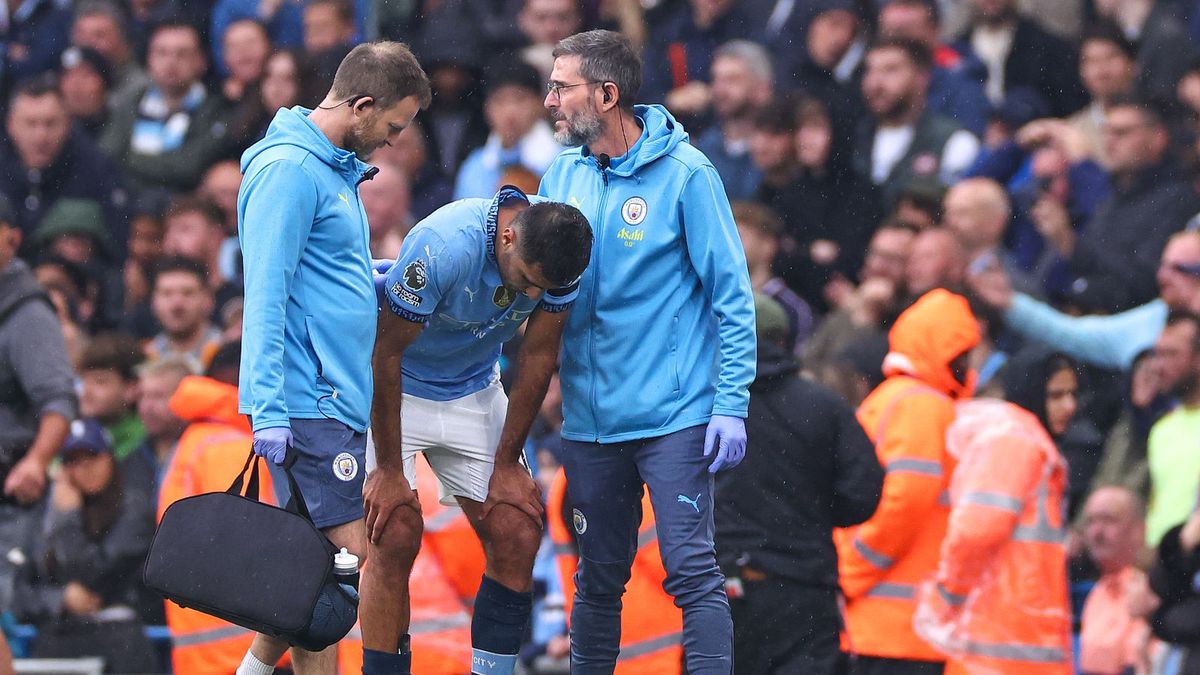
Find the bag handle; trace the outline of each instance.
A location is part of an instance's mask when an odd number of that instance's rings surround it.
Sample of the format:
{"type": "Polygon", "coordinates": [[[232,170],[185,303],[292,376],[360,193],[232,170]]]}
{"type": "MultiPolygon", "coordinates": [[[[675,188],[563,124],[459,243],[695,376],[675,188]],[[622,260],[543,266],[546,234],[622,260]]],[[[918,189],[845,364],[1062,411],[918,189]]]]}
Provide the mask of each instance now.
{"type": "Polygon", "coordinates": [[[291,447],[289,447],[282,467],[286,475],[291,496],[284,508],[288,511],[300,515],[311,522],[312,518],[298,484],[295,479],[291,469],[296,461],[296,454],[291,447]]]}
{"type": "Polygon", "coordinates": [[[234,480],[226,492],[235,495],[242,495],[243,479],[246,472],[253,465],[250,475],[249,480],[246,484],[246,489],[245,496],[250,499],[257,501],[259,497],[259,462],[256,461],[257,457],[253,451],[250,451],[246,461],[234,480]]]}
{"type": "MultiPolygon", "coordinates": [[[[299,515],[312,522],[312,517],[291,469],[296,460],[296,453],[289,447],[284,463],[282,467],[287,479],[290,497],[283,509],[295,514],[299,515]]],[[[247,470],[250,470],[249,480],[245,483],[246,490],[243,496],[257,501],[259,497],[259,468],[260,462],[256,461],[257,455],[251,450],[243,466],[226,492],[233,495],[242,495],[243,481],[247,470]]]]}

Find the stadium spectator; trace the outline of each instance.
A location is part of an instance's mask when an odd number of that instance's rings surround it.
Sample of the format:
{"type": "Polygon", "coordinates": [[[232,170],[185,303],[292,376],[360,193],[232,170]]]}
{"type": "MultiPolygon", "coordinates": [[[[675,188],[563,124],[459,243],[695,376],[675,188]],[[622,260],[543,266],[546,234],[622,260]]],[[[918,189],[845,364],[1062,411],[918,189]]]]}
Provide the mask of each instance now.
{"type": "Polygon", "coordinates": [[[783,306],[762,294],[755,296],[758,342],[757,369],[747,421],[748,455],[739,470],[717,476],[715,521],[718,559],[725,573],[735,629],[735,673],[753,675],[772,673],[832,673],[838,656],[837,553],[832,540],[833,528],[853,526],[867,519],[877,506],[884,476],[872,446],[850,409],[833,391],[799,377],[788,339],[791,331],[783,306]],[[794,402],[806,401],[806,411],[796,416],[794,402]]]}
{"type": "Polygon", "coordinates": [[[176,191],[193,189],[199,182],[205,168],[226,152],[226,117],[225,104],[219,95],[213,95],[202,82],[207,60],[199,32],[190,24],[178,22],[163,22],[150,31],[147,67],[151,82],[114,106],[112,119],[101,145],[124,169],[131,183],[142,189],[159,188],[176,191]]]}
{"type": "Polygon", "coordinates": [[[278,0],[218,0],[212,4],[210,35],[212,62],[218,65],[218,75],[227,75],[223,50],[227,27],[238,21],[249,19],[256,21],[266,29],[269,42],[283,48],[293,48],[301,46],[304,37],[303,4],[278,0]]]}
{"type": "Polygon", "coordinates": [[[1014,286],[1024,293],[1036,296],[1040,294],[1038,288],[1019,265],[1014,256],[1003,246],[1010,219],[1010,205],[1008,196],[1001,185],[987,178],[968,178],[957,183],[947,191],[944,203],[942,224],[957,236],[968,265],[978,265],[994,259],[1004,269],[1014,286]]]}
{"type": "Polygon", "coordinates": [[[1158,548],[1155,562],[1150,571],[1150,586],[1153,593],[1141,607],[1149,617],[1152,630],[1155,637],[1169,644],[1168,658],[1178,664],[1178,672],[1182,675],[1195,675],[1200,672],[1200,654],[1194,647],[1200,643],[1200,632],[1197,628],[1196,618],[1200,611],[1200,592],[1195,587],[1195,579],[1200,570],[1200,558],[1197,554],[1197,547],[1200,543],[1200,510],[1193,510],[1185,523],[1174,526],[1164,536],[1158,548]]]}
{"type": "Polygon", "coordinates": [[[102,55],[89,48],[72,47],[63,52],[60,67],[59,87],[65,107],[77,127],[94,142],[102,136],[109,117],[108,98],[112,83],[111,68],[102,55]]]}
{"type": "Polygon", "coordinates": [[[68,8],[51,0],[31,0],[18,5],[14,4],[6,12],[2,30],[5,47],[4,53],[0,56],[0,70],[3,74],[0,84],[0,92],[6,95],[13,84],[57,69],[61,53],[68,45],[68,39],[71,26],[71,14],[68,8]]]}
{"type": "Polygon", "coordinates": [[[984,93],[982,83],[970,72],[961,55],[951,47],[941,42],[939,31],[939,11],[937,3],[929,0],[887,0],[880,10],[878,32],[881,37],[910,39],[922,43],[933,55],[928,97],[928,104],[931,111],[955,120],[968,130],[982,138],[989,109],[989,103],[984,93]]]}
{"type": "Polygon", "coordinates": [[[157,510],[157,500],[164,476],[174,454],[185,424],[169,407],[169,401],[184,378],[195,373],[185,360],[168,358],[144,365],[139,371],[137,407],[137,415],[145,431],[144,440],[133,452],[141,454],[145,462],[154,469],[154,480],[153,493],[157,510]]]}
{"type": "Polygon", "coordinates": [[[644,72],[640,100],[663,101],[666,107],[685,121],[704,114],[710,105],[711,66],[716,48],[730,41],[752,37],[752,31],[744,8],[733,0],[689,0],[676,4],[675,8],[653,26],[653,38],[645,48],[642,61],[648,65],[644,72]]]}
{"type": "Polygon", "coordinates": [[[851,0],[823,0],[812,5],[812,15],[800,39],[794,41],[805,46],[802,51],[793,44],[775,45],[776,77],[781,91],[798,90],[823,101],[828,107],[835,122],[834,137],[839,147],[852,139],[854,129],[864,113],[860,90],[861,71],[866,48],[867,34],[865,18],[858,3],[851,0]]]}
{"type": "Polygon", "coordinates": [[[186,258],[175,257],[164,260],[156,267],[151,297],[151,305],[154,316],[162,327],[162,331],[146,344],[146,353],[149,360],[171,357],[184,358],[197,372],[205,368],[220,345],[221,333],[209,320],[214,310],[214,298],[203,263],[186,258]]]}
{"type": "Polygon", "coordinates": [[[409,179],[405,173],[393,166],[384,166],[374,179],[361,185],[359,189],[360,198],[368,217],[371,257],[381,259],[394,259],[397,255],[404,237],[415,223],[411,214],[412,196],[409,179]]]}
{"type": "Polygon", "coordinates": [[[767,208],[754,202],[732,202],[731,207],[749,269],[751,286],[754,292],[772,299],[784,310],[787,318],[787,334],[784,341],[790,354],[798,358],[815,325],[815,316],[809,305],[785,284],[784,280],[775,273],[774,265],[778,257],[783,230],[782,224],[777,216],[767,208]]]}
{"type": "Polygon", "coordinates": [[[941,288],[955,292],[961,291],[968,261],[962,244],[957,236],[948,229],[938,227],[924,230],[915,237],[905,271],[905,288],[910,298],[915,299],[936,288],[941,288]]]}
{"type": "Polygon", "coordinates": [[[749,139],[750,157],[754,167],[761,179],[753,194],[753,200],[766,206],[779,215],[788,231],[800,220],[802,207],[808,206],[791,198],[791,191],[800,169],[794,138],[797,130],[796,124],[795,101],[788,97],[778,97],[769,101],[754,112],[751,121],[752,129],[749,139]]]}
{"type": "MultiPolygon", "coordinates": [[[[0,546],[21,551],[38,526],[37,511],[30,507],[42,498],[47,486],[47,470],[66,437],[77,408],[71,371],[58,322],[49,303],[25,262],[15,257],[22,237],[7,201],[0,196],[0,475],[3,479],[3,490],[0,494],[0,546]]],[[[16,568],[13,556],[4,556],[0,561],[0,606],[12,607],[16,568]]]]}
{"type": "Polygon", "coordinates": [[[20,620],[36,624],[40,630],[31,650],[35,658],[73,658],[83,654],[103,656],[107,673],[146,673],[161,669],[136,610],[143,595],[139,574],[151,541],[154,525],[150,475],[138,462],[139,456],[120,463],[114,457],[109,436],[97,421],[85,418],[74,421],[59,454],[63,466],[50,487],[50,501],[40,513],[41,535],[30,539],[18,583],[16,600],[11,607],[20,620]]]}
{"type": "Polygon", "coordinates": [[[122,277],[124,289],[124,316],[118,325],[126,332],[140,339],[147,339],[158,331],[149,307],[153,268],[162,257],[163,230],[162,215],[165,208],[164,200],[153,198],[143,198],[136,201],[131,208],[130,235],[128,241],[122,277]]]}
{"type": "Polygon", "coordinates": [[[218,270],[222,278],[232,280],[241,279],[241,257],[237,237],[237,197],[242,181],[242,176],[238,161],[232,160],[223,160],[212,165],[205,173],[197,193],[217,206],[222,214],[222,228],[225,235],[219,257],[218,270]]]}
{"type": "Polygon", "coordinates": [[[750,198],[763,177],[751,160],[750,150],[754,112],[771,100],[774,84],[770,55],[763,46],[748,40],[734,40],[719,47],[714,54],[711,70],[711,103],[715,123],[696,137],[695,144],[713,164],[721,177],[729,200],[742,200],[750,198]]]}
{"type": "Polygon", "coordinates": [[[1035,22],[1018,14],[1016,0],[971,0],[974,11],[968,31],[954,43],[955,49],[966,58],[975,60],[975,68],[984,79],[986,95],[993,105],[998,105],[1014,88],[1027,88],[1039,94],[1051,107],[1053,114],[1058,117],[1069,116],[1085,104],[1084,93],[1079,82],[1075,51],[1061,39],[1047,32],[1035,22]]]}
{"type": "Polygon", "coordinates": [[[1103,0],[1094,4],[1098,14],[1114,22],[1137,49],[1137,82],[1139,91],[1146,96],[1168,99],[1174,96],[1176,85],[1196,57],[1197,50],[1171,3],[1158,0],[1103,0]]]}
{"type": "Polygon", "coordinates": [[[952,119],[943,117],[928,109],[927,96],[932,61],[928,49],[920,43],[909,40],[895,39],[878,42],[868,50],[861,91],[871,117],[859,129],[855,149],[855,167],[881,188],[885,210],[893,207],[902,191],[911,183],[918,180],[936,181],[944,185],[954,182],[971,164],[979,149],[979,140],[952,119]]]}
{"type": "Polygon", "coordinates": [[[1135,48],[1115,24],[1108,22],[1099,22],[1091,27],[1082,37],[1079,53],[1080,78],[1089,96],[1088,105],[1068,118],[1067,122],[1079,132],[1086,141],[1088,154],[1107,169],[1109,165],[1104,139],[1104,129],[1109,106],[1115,101],[1132,93],[1137,67],[1135,60],[1135,48]]]}
{"type": "Polygon", "coordinates": [[[128,27],[125,14],[119,5],[109,0],[84,0],[76,5],[74,13],[74,22],[71,29],[71,46],[92,48],[106,59],[112,70],[113,83],[108,94],[108,101],[110,106],[131,98],[134,92],[148,84],[150,80],[129,41],[128,27]]]}
{"type": "Polygon", "coordinates": [[[16,211],[14,224],[19,226],[28,239],[53,204],[63,197],[90,199],[102,205],[105,221],[111,229],[107,231],[116,252],[123,251],[125,247],[128,197],[117,168],[83,133],[71,130],[69,115],[55,81],[51,78],[40,78],[23,83],[14,91],[9,103],[6,124],[7,140],[0,149],[0,191],[8,197],[16,211]]]}
{"type": "Polygon", "coordinates": [[[242,295],[240,279],[228,278],[224,275],[221,263],[221,255],[228,237],[225,227],[224,215],[215,203],[206,198],[185,196],[173,200],[164,217],[163,253],[168,256],[182,257],[202,263],[214,301],[214,317],[219,317],[229,301],[242,295]]]}
{"type": "Polygon", "coordinates": [[[831,381],[825,377],[825,369],[846,345],[863,342],[872,338],[885,338],[884,322],[900,312],[896,305],[905,295],[905,274],[916,233],[913,228],[894,222],[885,222],[874,234],[869,244],[857,288],[848,284],[840,289],[841,295],[832,303],[838,308],[823,319],[806,348],[803,361],[806,369],[828,385],[831,381]]]}
{"type": "Polygon", "coordinates": [[[543,95],[543,84],[534,67],[519,61],[508,65],[498,64],[485,72],[484,84],[486,91],[484,113],[490,131],[486,143],[469,154],[459,168],[455,185],[454,200],[472,197],[483,198],[494,197],[503,168],[513,165],[523,166],[540,176],[563,149],[554,139],[553,132],[541,106],[543,95]]]}
{"type": "Polygon", "coordinates": [[[584,23],[579,0],[524,0],[517,16],[517,26],[526,43],[519,51],[520,58],[536,68],[542,80],[548,80],[553,66],[553,50],[559,41],[579,31],[584,23]]]}
{"type": "Polygon", "coordinates": [[[304,4],[303,15],[303,46],[305,51],[314,62],[320,82],[328,84],[332,82],[338,66],[354,45],[355,26],[354,7],[349,0],[315,0],[304,4]]]}
{"type": "Polygon", "coordinates": [[[1151,429],[1147,449],[1151,492],[1146,522],[1146,542],[1155,547],[1167,530],[1185,520],[1193,507],[1200,488],[1200,457],[1190,449],[1192,441],[1200,431],[1200,320],[1193,314],[1175,313],[1170,316],[1154,347],[1154,358],[1164,387],[1178,403],[1177,407],[1157,421],[1151,429]]]}
{"type": "Polygon", "coordinates": [[[410,180],[412,200],[412,217],[415,223],[451,201],[453,185],[447,178],[431,154],[430,145],[425,129],[417,119],[406,129],[390,147],[380,148],[373,157],[373,162],[381,167],[394,166],[404,173],[410,180]]]}
{"type": "Polygon", "coordinates": [[[144,357],[134,339],[118,333],[110,333],[94,336],[86,346],[76,369],[80,379],[79,398],[80,414],[102,424],[111,441],[111,451],[118,462],[126,459],[144,439],[146,432],[135,410],[138,396],[138,378],[136,370],[144,357]]]}
{"type": "Polygon", "coordinates": [[[1157,274],[1159,293],[1155,300],[1118,314],[1103,316],[1069,316],[1028,296],[1013,291],[1007,277],[998,266],[970,275],[970,285],[977,297],[1002,312],[1006,325],[1021,335],[1041,342],[1086,363],[1110,369],[1128,370],[1136,357],[1153,345],[1166,324],[1168,313],[1174,310],[1197,311],[1200,307],[1200,232],[1186,231],[1172,236],[1163,251],[1157,274]]]}
{"type": "Polygon", "coordinates": [[[36,251],[54,254],[76,264],[98,270],[109,263],[114,254],[114,247],[101,205],[93,200],[66,197],[58,200],[48,209],[37,226],[31,238],[31,243],[36,251]]]}
{"type": "Polygon", "coordinates": [[[254,102],[258,94],[256,88],[263,76],[266,61],[272,52],[272,43],[264,25],[255,19],[248,18],[235,21],[229,24],[222,36],[223,49],[222,54],[225,77],[222,84],[221,93],[232,104],[239,104],[247,100],[254,102]]]}
{"type": "Polygon", "coordinates": [[[1180,230],[1190,217],[1200,210],[1200,201],[1191,185],[1183,179],[1168,153],[1170,139],[1164,116],[1150,103],[1121,98],[1110,105],[1105,125],[1105,141],[1114,189],[1082,232],[1077,234],[1064,209],[1059,209],[1057,218],[1042,219],[1038,226],[1049,247],[1065,261],[1072,278],[1072,301],[1095,310],[1110,312],[1125,310],[1153,299],[1154,264],[1171,234],[1180,230]]]}
{"type": "Polygon", "coordinates": [[[1082,610],[1080,644],[1080,670],[1085,673],[1100,675],[1118,675],[1136,669],[1141,663],[1141,653],[1151,631],[1145,620],[1131,614],[1129,593],[1135,583],[1144,583],[1145,573],[1136,566],[1144,546],[1145,532],[1145,508],[1137,495],[1125,488],[1110,486],[1100,488],[1092,493],[1083,509],[1083,530],[1084,546],[1090,558],[1100,570],[1101,576],[1088,595],[1082,610]]]}

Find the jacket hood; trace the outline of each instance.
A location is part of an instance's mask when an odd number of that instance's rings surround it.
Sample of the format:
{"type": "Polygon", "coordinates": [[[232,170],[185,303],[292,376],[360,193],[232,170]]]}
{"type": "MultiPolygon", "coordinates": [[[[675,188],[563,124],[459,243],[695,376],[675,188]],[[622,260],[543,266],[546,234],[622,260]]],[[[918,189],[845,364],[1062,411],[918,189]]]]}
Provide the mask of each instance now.
{"type": "Polygon", "coordinates": [[[925,294],[899,316],[889,334],[889,354],[884,358],[883,369],[885,376],[909,375],[955,398],[964,398],[972,396],[976,374],[969,369],[965,382],[958,382],[949,368],[952,361],[978,344],[980,335],[977,322],[965,298],[942,289],[936,289],[925,294]]]}
{"type": "Polygon", "coordinates": [[[757,388],[794,375],[799,371],[799,365],[790,351],[783,347],[773,343],[760,341],[758,345],[756,375],[753,388],[757,388]]]}
{"type": "Polygon", "coordinates": [[[184,377],[168,403],[172,412],[181,419],[190,423],[207,421],[227,425],[251,434],[251,425],[248,417],[238,413],[238,388],[207,377],[197,376],[184,377]]]}
{"type": "Polygon", "coordinates": [[[276,114],[269,126],[265,137],[253,145],[244,152],[241,159],[241,171],[245,174],[251,162],[264,151],[282,145],[291,145],[296,146],[312,154],[334,170],[356,182],[372,167],[358,159],[355,153],[335,146],[315,124],[308,119],[312,111],[299,106],[288,109],[281,108],[276,114]]]}
{"type": "Polygon", "coordinates": [[[6,268],[0,269],[0,316],[14,306],[32,297],[44,295],[44,291],[25,262],[18,258],[13,258],[6,268]]]}
{"type": "MultiPolygon", "coordinates": [[[[612,167],[611,171],[617,176],[632,176],[643,167],[668,154],[680,143],[689,141],[689,136],[680,123],[662,105],[635,105],[634,114],[641,119],[643,126],[642,134],[622,159],[612,167]]],[[[592,157],[590,150],[586,146],[581,149],[581,157],[592,157]]]]}

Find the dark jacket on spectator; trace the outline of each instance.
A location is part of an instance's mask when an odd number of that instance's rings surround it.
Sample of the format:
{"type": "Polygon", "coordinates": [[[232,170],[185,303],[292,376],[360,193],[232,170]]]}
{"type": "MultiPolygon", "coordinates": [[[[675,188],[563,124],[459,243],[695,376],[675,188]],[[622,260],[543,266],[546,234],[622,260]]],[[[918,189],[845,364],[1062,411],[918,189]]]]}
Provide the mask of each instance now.
{"type": "Polygon", "coordinates": [[[76,406],[73,371],[67,356],[62,331],[54,311],[27,265],[21,259],[13,259],[6,268],[0,270],[0,477],[5,475],[13,462],[23,456],[36,435],[39,415],[57,412],[70,420],[75,418],[76,406]]]}
{"type": "Polygon", "coordinates": [[[1156,271],[1163,248],[1171,235],[1181,230],[1190,218],[1200,210],[1200,200],[1190,183],[1182,179],[1170,164],[1165,163],[1144,170],[1126,184],[1114,179],[1110,196],[1100,205],[1091,221],[1077,238],[1074,252],[1067,265],[1072,276],[1071,300],[1092,311],[1119,312],[1147,302],[1157,297],[1156,271]]]}
{"type": "MultiPolygon", "coordinates": [[[[944,150],[950,138],[963,127],[953,120],[927,110],[916,120],[912,141],[902,157],[897,161],[884,181],[878,185],[883,207],[887,212],[892,209],[906,188],[916,180],[939,183],[944,150]]],[[[877,128],[872,121],[864,121],[858,131],[853,162],[854,169],[865,178],[872,176],[872,151],[877,128]]]]}
{"type": "Polygon", "coordinates": [[[73,19],[71,12],[53,0],[42,0],[24,4],[10,16],[7,30],[0,29],[0,44],[4,45],[0,58],[0,106],[5,108],[11,87],[20,81],[58,68],[60,54],[67,48],[73,19]]]}
{"type": "Polygon", "coordinates": [[[1195,579],[1200,570],[1200,550],[1185,553],[1180,545],[1179,536],[1183,525],[1181,524],[1166,532],[1159,545],[1157,557],[1149,575],[1151,589],[1161,600],[1161,604],[1149,619],[1154,636],[1168,643],[1189,648],[1183,663],[1177,672],[1181,675],[1200,675],[1200,592],[1196,591],[1195,579]]]}
{"type": "MultiPolygon", "coordinates": [[[[1050,104],[1054,117],[1065,117],[1087,104],[1087,95],[1079,79],[1077,50],[1065,41],[1045,31],[1034,21],[1022,18],[1017,23],[1010,51],[1004,69],[1004,87],[1006,91],[1019,87],[1029,87],[1038,93],[1050,104]]],[[[979,79],[986,80],[986,68],[973,53],[969,31],[952,46],[970,63],[969,67],[979,71],[979,79]]]]}
{"type": "Polygon", "coordinates": [[[1143,26],[1137,42],[1138,87],[1143,94],[1163,100],[1175,100],[1177,83],[1195,61],[1197,50],[1183,24],[1173,13],[1172,3],[1157,2],[1143,26]]]}
{"type": "Polygon", "coordinates": [[[106,255],[110,262],[118,264],[125,258],[130,201],[118,167],[92,140],[79,130],[71,130],[56,161],[44,171],[29,171],[24,167],[16,150],[9,141],[0,146],[0,189],[13,205],[18,226],[22,230],[26,245],[32,244],[32,235],[44,215],[59,198],[66,197],[94,200],[101,205],[109,232],[106,255]]]}
{"type": "Polygon", "coordinates": [[[198,185],[206,169],[219,159],[234,155],[227,138],[228,111],[223,97],[210,92],[192,115],[182,145],[177,149],[155,154],[134,152],[131,146],[133,131],[147,87],[138,90],[132,98],[114,107],[105,136],[102,140],[102,148],[122,166],[131,186],[137,189],[160,188],[175,191],[191,191],[198,185]]]}
{"type": "Polygon", "coordinates": [[[739,468],[716,475],[716,540],[719,563],[727,570],[748,566],[771,577],[781,577],[817,587],[835,589],[837,584],[837,560],[831,529],[857,524],[872,516],[881,494],[883,474],[873,447],[854,416],[854,411],[832,391],[797,376],[797,366],[781,348],[771,343],[760,343],[757,376],[751,387],[751,402],[746,423],[750,446],[739,468]]]}
{"type": "Polygon", "coordinates": [[[650,27],[650,38],[643,54],[643,80],[639,100],[648,103],[662,103],[668,92],[692,81],[708,82],[713,55],[717,48],[728,41],[755,37],[746,13],[734,3],[732,8],[706,29],[696,26],[690,3],[679,4],[678,10],[664,18],[661,24],[650,27]]]}

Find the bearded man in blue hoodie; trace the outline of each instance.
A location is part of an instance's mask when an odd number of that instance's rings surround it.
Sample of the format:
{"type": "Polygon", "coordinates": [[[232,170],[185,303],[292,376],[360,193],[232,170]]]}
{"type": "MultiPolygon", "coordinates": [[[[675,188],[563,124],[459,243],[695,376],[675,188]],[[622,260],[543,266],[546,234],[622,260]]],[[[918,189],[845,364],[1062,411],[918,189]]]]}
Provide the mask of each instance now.
{"type": "MultiPolygon", "coordinates": [[[[397,42],[377,42],[356,46],[341,62],[328,95],[316,109],[279,109],[264,138],[244,152],[241,165],[244,176],[238,199],[239,237],[244,257],[245,295],[239,412],[250,415],[254,433],[253,450],[279,466],[291,448],[296,460],[292,470],[315,523],[334,544],[366,558],[363,493],[367,429],[372,399],[371,357],[376,334],[377,300],[372,276],[367,218],[357,188],[379,170],[364,163],[377,148],[391,144],[431,98],[429,80],[408,47],[397,42]]],[[[238,671],[239,675],[269,675],[288,645],[259,635],[238,671]]],[[[293,649],[293,662],[298,673],[334,673],[337,651],[332,648],[316,654],[293,649]]],[[[397,638],[364,634],[364,652],[397,654],[397,638]]],[[[363,597],[360,611],[365,614],[374,611],[369,597],[363,597]]],[[[274,482],[286,496],[287,478],[274,482]]]]}
{"type": "Polygon", "coordinates": [[[621,598],[637,548],[643,485],[649,489],[666,576],[663,586],[683,611],[683,644],[688,672],[696,675],[732,672],[732,622],[713,542],[713,473],[738,465],[747,446],[744,423],[756,364],[755,316],[746,262],[723,185],[713,165],[689,143],[687,133],[663,106],[631,106],[641,84],[641,63],[625,38],[609,31],[589,31],[560,41],[545,103],[555,122],[556,141],[576,148],[563,152],[542,178],[541,195],[576,206],[592,224],[594,239],[591,261],[580,282],[579,296],[565,328],[561,377],[564,403],[563,459],[580,555],[571,625],[572,673],[612,673],[619,651],[621,598]]]}

